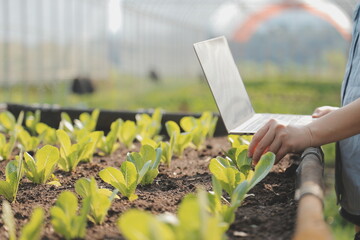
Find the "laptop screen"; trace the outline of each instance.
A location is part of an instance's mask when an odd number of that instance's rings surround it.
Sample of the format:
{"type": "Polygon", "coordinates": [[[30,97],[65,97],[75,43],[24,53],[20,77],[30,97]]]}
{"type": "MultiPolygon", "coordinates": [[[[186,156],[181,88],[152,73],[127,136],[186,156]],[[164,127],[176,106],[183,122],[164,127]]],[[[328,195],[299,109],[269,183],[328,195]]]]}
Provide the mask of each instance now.
{"type": "Polygon", "coordinates": [[[193,44],[194,48],[206,78],[216,102],[219,111],[222,117],[228,132],[247,120],[253,116],[255,112],[254,111],[238,70],[225,37],[220,37],[193,44]]]}

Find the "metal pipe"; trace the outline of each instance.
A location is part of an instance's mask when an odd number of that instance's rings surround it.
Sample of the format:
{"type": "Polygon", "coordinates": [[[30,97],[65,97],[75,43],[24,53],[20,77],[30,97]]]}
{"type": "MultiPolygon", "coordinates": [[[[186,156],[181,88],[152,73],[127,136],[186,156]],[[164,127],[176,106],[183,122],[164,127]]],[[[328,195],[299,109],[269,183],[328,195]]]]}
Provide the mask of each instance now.
{"type": "Polygon", "coordinates": [[[306,240],[310,239],[325,240],[333,239],[331,232],[328,226],[324,221],[323,212],[324,184],[323,174],[324,170],[323,151],[319,148],[308,148],[303,153],[301,157],[302,160],[297,170],[297,188],[295,194],[295,199],[299,201],[297,213],[297,217],[294,240],[306,240]]]}

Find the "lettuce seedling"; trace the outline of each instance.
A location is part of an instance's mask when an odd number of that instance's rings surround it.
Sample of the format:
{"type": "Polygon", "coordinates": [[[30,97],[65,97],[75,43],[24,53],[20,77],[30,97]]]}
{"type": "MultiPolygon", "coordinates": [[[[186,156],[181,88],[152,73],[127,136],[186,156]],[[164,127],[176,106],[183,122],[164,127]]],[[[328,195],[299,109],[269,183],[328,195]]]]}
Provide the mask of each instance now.
{"type": "Polygon", "coordinates": [[[161,129],[161,125],[162,115],[161,110],[160,108],[156,108],[153,113],[151,117],[147,114],[143,113],[144,114],[138,114],[135,116],[136,120],[137,130],[137,139],[141,142],[143,139],[148,138],[152,139],[156,137],[159,133],[161,129]]]}
{"type": "Polygon", "coordinates": [[[119,144],[117,141],[120,128],[123,123],[123,121],[122,119],[118,119],[111,124],[110,131],[107,135],[108,136],[102,136],[99,141],[98,146],[99,150],[105,155],[111,155],[115,150],[119,148],[120,145],[119,144]]]}
{"type": "Polygon", "coordinates": [[[12,153],[16,143],[16,139],[18,137],[14,134],[10,134],[10,136],[9,141],[6,140],[6,136],[4,134],[0,133],[0,161],[6,160],[9,159],[12,153]]]}
{"type": "MultiPolygon", "coordinates": [[[[239,169],[244,169],[244,171],[239,170],[230,159],[226,159],[219,157],[212,159],[210,163],[209,168],[211,172],[220,183],[222,188],[233,198],[234,190],[238,188],[240,183],[246,180],[246,193],[252,188],[268,174],[272,167],[275,161],[275,154],[269,152],[261,156],[260,160],[256,166],[254,171],[243,166],[239,169]]],[[[238,191],[242,192],[244,186],[237,190],[238,191]]],[[[242,200],[241,197],[234,197],[239,199],[242,200]]]]}
{"type": "Polygon", "coordinates": [[[176,122],[172,121],[167,121],[165,124],[167,132],[170,138],[170,142],[173,141],[173,154],[178,156],[182,156],[183,152],[186,147],[188,147],[192,140],[193,136],[191,132],[186,132],[182,133],[180,132],[180,128],[176,122]]]}
{"type": "Polygon", "coordinates": [[[192,141],[192,142],[197,149],[198,149],[202,148],[205,141],[207,137],[212,137],[214,134],[215,129],[218,118],[219,117],[213,117],[213,114],[210,112],[205,112],[200,116],[202,117],[197,118],[190,116],[183,117],[180,121],[180,125],[184,131],[189,132],[191,132],[193,136],[192,141]]]}
{"type": "Polygon", "coordinates": [[[17,158],[17,160],[13,160],[9,162],[6,166],[5,171],[5,177],[6,177],[5,181],[0,181],[0,195],[2,195],[10,202],[12,202],[16,200],[16,196],[17,194],[20,181],[23,175],[23,155],[21,152],[20,154],[17,158]]]}
{"type": "Polygon", "coordinates": [[[124,144],[127,148],[131,148],[135,139],[137,133],[137,129],[136,125],[134,121],[132,121],[128,120],[124,122],[120,128],[118,135],[118,138],[120,142],[124,144]]]}
{"type": "Polygon", "coordinates": [[[41,112],[40,110],[36,110],[34,113],[30,111],[26,112],[25,119],[25,125],[28,130],[29,130],[33,137],[34,136],[36,135],[36,126],[39,122],[40,124],[41,116],[41,112]]]}
{"type": "Polygon", "coordinates": [[[209,206],[207,193],[204,191],[199,191],[197,195],[191,194],[186,195],[180,204],[178,211],[178,219],[179,223],[176,227],[175,230],[177,238],[182,240],[191,239],[207,239],[211,240],[226,239],[225,233],[228,228],[228,224],[222,221],[222,220],[219,216],[211,214],[209,211],[209,206]]]}
{"type": "Polygon", "coordinates": [[[68,133],[72,140],[76,140],[79,141],[83,139],[85,137],[91,132],[95,130],[99,114],[100,114],[100,110],[98,109],[94,109],[92,113],[90,114],[86,112],[80,114],[79,119],[74,119],[74,125],[69,115],[65,112],[61,113],[61,118],[60,127],[58,128],[62,129],[68,133]]]}
{"type": "Polygon", "coordinates": [[[192,142],[194,145],[196,149],[201,149],[206,139],[207,133],[208,135],[208,130],[205,125],[202,125],[199,119],[189,116],[185,116],[187,117],[183,117],[180,121],[180,125],[184,131],[189,132],[192,134],[192,142]]]}
{"type": "Polygon", "coordinates": [[[113,167],[108,167],[100,171],[99,174],[100,178],[105,182],[111,185],[115,188],[118,189],[121,194],[126,197],[131,201],[135,200],[139,197],[135,193],[136,188],[138,183],[138,179],[142,179],[138,175],[135,165],[132,162],[126,161],[121,164],[120,170],[113,167]]]}
{"type": "Polygon", "coordinates": [[[138,179],[138,184],[146,185],[147,184],[151,184],[159,173],[159,172],[158,168],[161,160],[162,153],[161,148],[154,149],[154,148],[149,145],[145,145],[141,146],[140,152],[136,152],[128,153],[127,156],[127,161],[129,161],[133,163],[136,167],[137,172],[140,179],[138,179]]]}
{"type": "Polygon", "coordinates": [[[208,192],[209,205],[210,211],[214,214],[220,216],[224,222],[228,223],[228,227],[234,222],[236,209],[241,205],[242,201],[246,198],[248,190],[248,183],[246,180],[240,183],[234,190],[231,196],[231,201],[230,202],[222,196],[222,187],[220,181],[216,179],[217,178],[212,174],[212,180],[213,192],[208,192]]]}
{"type": "Polygon", "coordinates": [[[105,218],[113,200],[116,196],[118,190],[111,191],[107,189],[99,189],[97,185],[96,181],[94,177],[90,179],[84,178],[79,179],[75,184],[75,192],[79,195],[84,199],[89,197],[90,201],[90,210],[88,216],[89,220],[97,224],[102,224],[105,218]]]}
{"type": "Polygon", "coordinates": [[[63,191],[59,196],[55,204],[50,210],[51,219],[51,223],[55,231],[66,239],[84,238],[86,232],[87,216],[90,210],[90,198],[85,198],[82,203],[82,207],[79,215],[77,214],[78,210],[78,200],[74,193],[67,191],[63,191]]]}
{"type": "Polygon", "coordinates": [[[237,186],[239,184],[246,179],[245,175],[243,174],[237,169],[233,166],[229,160],[221,157],[217,157],[212,159],[209,166],[210,171],[221,184],[222,188],[231,196],[234,190],[237,186]]]}
{"type": "Polygon", "coordinates": [[[5,226],[5,230],[6,228],[8,232],[8,239],[11,240],[16,240],[16,225],[13,213],[11,207],[10,203],[5,200],[3,200],[2,209],[2,218],[5,226]]]}
{"type": "Polygon", "coordinates": [[[75,119],[74,122],[76,126],[80,129],[85,128],[90,132],[95,130],[100,112],[100,110],[98,109],[94,109],[91,114],[85,112],[81,114],[80,113],[79,119],[75,119]]]}
{"type": "Polygon", "coordinates": [[[9,136],[9,141],[6,140],[6,136],[4,134],[0,133],[0,161],[4,160],[9,159],[15,146],[17,138],[18,138],[18,130],[21,126],[23,121],[24,113],[21,111],[18,117],[17,121],[15,121],[15,118],[10,112],[6,111],[0,113],[0,129],[5,132],[9,133],[10,137],[9,136]]]}
{"type": "Polygon", "coordinates": [[[263,154],[260,159],[258,163],[256,164],[254,172],[250,174],[251,178],[248,177],[249,181],[247,189],[249,190],[253,188],[254,186],[264,178],[266,177],[272,168],[275,162],[276,156],[275,154],[271,152],[266,152],[268,153],[263,154]]]}
{"type": "MultiPolygon", "coordinates": [[[[46,145],[40,149],[36,152],[35,157],[31,156],[29,153],[25,152],[24,156],[25,158],[24,165],[25,173],[28,179],[33,182],[39,184],[44,184],[50,179],[55,179],[53,173],[58,162],[60,157],[59,154],[59,150],[55,147],[50,145],[46,145]]],[[[47,183],[49,184],[60,185],[59,181],[54,180],[54,181],[47,183]]]]}
{"type": "Polygon", "coordinates": [[[39,208],[35,208],[28,223],[22,228],[20,240],[30,240],[28,239],[35,240],[39,240],[41,239],[41,235],[44,223],[44,211],[42,208],[38,207],[39,208]]]}
{"type": "Polygon", "coordinates": [[[148,145],[156,149],[157,148],[161,148],[162,154],[161,158],[161,162],[165,163],[168,166],[170,166],[173,154],[174,138],[170,139],[170,142],[166,141],[161,141],[158,143],[152,139],[146,138],[142,140],[141,144],[144,145],[148,145]]]}
{"type": "Polygon", "coordinates": [[[249,173],[252,168],[252,159],[247,156],[248,152],[248,146],[246,145],[242,145],[239,147],[235,148],[231,148],[226,154],[228,160],[230,160],[230,163],[235,167],[242,173],[247,177],[249,173]]]}
{"type": "Polygon", "coordinates": [[[213,115],[213,113],[208,111],[204,111],[206,112],[203,112],[199,119],[201,123],[207,130],[207,137],[211,138],[212,137],[214,136],[214,131],[215,133],[216,126],[218,119],[218,117],[213,115]]]}
{"type": "Polygon", "coordinates": [[[56,133],[56,129],[51,127],[44,123],[41,123],[41,122],[36,125],[36,131],[39,137],[38,138],[45,144],[55,145],[58,144],[58,141],[56,133]]]}
{"type": "Polygon", "coordinates": [[[155,240],[161,239],[176,240],[200,239],[213,240],[226,239],[225,233],[228,228],[228,224],[222,221],[220,217],[210,213],[207,194],[205,191],[199,191],[197,195],[193,194],[186,195],[180,203],[177,216],[166,216],[162,215],[158,216],[154,216],[149,213],[144,212],[140,210],[130,210],[119,217],[118,224],[119,230],[123,233],[126,238],[130,240],[144,239],[155,240]]]}
{"type": "MultiPolygon", "coordinates": [[[[28,223],[21,229],[21,234],[19,239],[22,240],[38,240],[41,238],[41,234],[44,220],[44,210],[40,208],[35,208],[28,223]]],[[[2,216],[5,227],[7,229],[9,237],[9,240],[16,240],[16,224],[13,213],[11,207],[11,206],[5,199],[2,206],[3,214],[2,216]]]]}
{"type": "MultiPolygon", "coordinates": [[[[1,132],[5,132],[7,133],[13,131],[17,123],[16,119],[12,113],[8,111],[4,111],[0,113],[0,130],[1,132]]],[[[21,120],[21,124],[23,119],[18,119],[21,120]]],[[[23,118],[23,114],[22,112],[22,116],[23,118]]]]}
{"type": "Polygon", "coordinates": [[[228,139],[232,146],[232,148],[236,148],[241,147],[244,145],[249,145],[253,136],[251,135],[230,135],[229,134],[228,139]]]}
{"type": "Polygon", "coordinates": [[[16,126],[18,134],[18,138],[21,145],[24,151],[36,151],[40,143],[40,138],[39,138],[36,136],[31,136],[29,132],[22,127],[20,126],[16,126]]]}
{"type": "Polygon", "coordinates": [[[131,209],[121,215],[117,222],[117,225],[121,233],[129,240],[139,240],[141,235],[141,239],[154,240],[176,240],[175,232],[173,230],[167,223],[163,222],[160,218],[153,215],[144,211],[137,209],[131,209]]]}
{"type": "Polygon", "coordinates": [[[103,132],[97,131],[90,133],[86,139],[85,138],[81,141],[75,144],[71,144],[71,140],[67,133],[64,130],[60,129],[56,131],[58,139],[60,143],[60,155],[59,166],[62,170],[67,171],[74,171],[79,163],[81,161],[85,161],[89,162],[92,161],[93,154],[94,154],[97,143],[102,136],[103,132]]]}

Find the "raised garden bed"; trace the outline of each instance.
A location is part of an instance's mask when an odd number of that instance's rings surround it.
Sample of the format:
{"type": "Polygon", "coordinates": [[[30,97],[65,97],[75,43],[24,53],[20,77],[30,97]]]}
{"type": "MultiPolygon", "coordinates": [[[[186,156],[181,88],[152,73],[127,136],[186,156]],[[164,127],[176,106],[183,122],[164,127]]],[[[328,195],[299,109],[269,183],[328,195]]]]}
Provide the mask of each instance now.
{"type": "MultiPolygon", "coordinates": [[[[116,226],[116,221],[122,213],[131,208],[139,208],[157,214],[167,212],[176,213],[180,201],[187,193],[195,192],[198,186],[211,191],[211,175],[208,168],[211,158],[224,155],[223,150],[228,150],[230,145],[226,137],[215,137],[207,140],[203,150],[198,150],[187,148],[182,158],[174,157],[170,167],[160,165],[159,174],[152,185],[144,186],[139,186],[135,192],[140,198],[131,202],[125,197],[114,200],[104,223],[99,226],[89,222],[86,233],[86,239],[124,239],[116,226]]],[[[297,205],[294,200],[295,186],[295,171],[298,161],[298,156],[287,156],[278,165],[274,166],[269,175],[251,190],[250,194],[236,212],[236,218],[227,233],[228,239],[290,239],[294,233],[297,205]]],[[[109,166],[119,167],[129,151],[139,151],[140,144],[136,142],[134,149],[128,149],[123,146],[108,157],[95,155],[92,163],[80,163],[75,172],[69,173],[57,169],[55,174],[61,183],[60,187],[49,185],[41,185],[35,184],[24,178],[20,184],[17,201],[11,204],[17,223],[18,229],[26,223],[34,207],[41,206],[45,211],[45,217],[46,221],[42,239],[62,239],[59,235],[55,233],[50,223],[49,209],[54,205],[59,194],[66,189],[74,192],[74,185],[77,180],[83,177],[95,177],[99,186],[113,189],[110,185],[103,182],[98,175],[99,171],[109,166]]],[[[0,221],[0,239],[6,239],[6,232],[2,221],[0,221]]],[[[4,176],[6,161],[1,161],[0,166],[1,176],[4,176]]]]}

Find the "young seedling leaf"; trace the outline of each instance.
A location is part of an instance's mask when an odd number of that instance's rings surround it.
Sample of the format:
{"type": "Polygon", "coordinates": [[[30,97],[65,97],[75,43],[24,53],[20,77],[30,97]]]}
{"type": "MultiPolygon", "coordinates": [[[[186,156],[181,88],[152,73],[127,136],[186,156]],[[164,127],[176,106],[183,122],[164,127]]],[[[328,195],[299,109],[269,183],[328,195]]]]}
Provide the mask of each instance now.
{"type": "Polygon", "coordinates": [[[111,191],[107,189],[99,189],[96,182],[93,176],[91,179],[83,178],[79,179],[75,184],[75,191],[84,199],[89,197],[90,201],[90,211],[88,217],[91,221],[97,224],[102,224],[105,219],[107,212],[111,205],[112,200],[116,197],[111,191]]]}
{"type": "Polygon", "coordinates": [[[137,180],[138,176],[135,165],[132,162],[126,161],[121,165],[121,170],[112,167],[108,167],[100,171],[99,174],[100,178],[105,182],[111,185],[115,188],[119,190],[121,194],[129,198],[129,200],[133,200],[137,199],[137,195],[135,193],[136,188],[137,184],[137,180]]]}
{"type": "Polygon", "coordinates": [[[39,207],[40,208],[35,208],[31,216],[31,218],[29,222],[24,226],[21,232],[21,235],[20,240],[39,240],[41,237],[42,230],[44,222],[44,211],[43,209],[39,207]]]}
{"type": "Polygon", "coordinates": [[[16,225],[13,213],[11,207],[11,206],[8,201],[4,200],[3,199],[2,209],[3,215],[2,213],[2,218],[6,229],[7,229],[9,237],[9,240],[16,240],[16,225]]]}
{"type": "Polygon", "coordinates": [[[124,122],[120,128],[118,135],[119,140],[127,147],[129,148],[131,147],[136,136],[137,130],[137,128],[135,122],[128,120],[124,122]]]}
{"type": "Polygon", "coordinates": [[[59,160],[60,156],[59,151],[56,147],[50,145],[46,145],[38,150],[35,155],[34,159],[30,154],[26,152],[24,156],[25,158],[24,164],[25,170],[26,175],[28,179],[35,183],[42,184],[46,183],[50,179],[59,160]]]}
{"type": "Polygon", "coordinates": [[[171,227],[166,224],[162,222],[157,218],[149,213],[136,209],[129,210],[121,215],[117,223],[120,231],[125,237],[126,239],[131,240],[147,239],[148,240],[173,240],[177,239],[174,232],[171,227]]]}
{"type": "Polygon", "coordinates": [[[268,153],[263,154],[255,167],[255,169],[254,173],[249,182],[248,190],[252,189],[255,185],[259,182],[269,173],[275,162],[275,158],[276,158],[275,154],[271,152],[266,152],[268,153]]]}
{"type": "Polygon", "coordinates": [[[61,193],[56,201],[56,204],[50,210],[51,222],[55,231],[61,235],[66,239],[83,238],[85,235],[86,225],[87,221],[86,221],[90,208],[90,203],[89,198],[84,199],[82,208],[79,215],[77,214],[78,206],[78,201],[76,196],[72,192],[68,191],[65,191],[61,193]]]}

